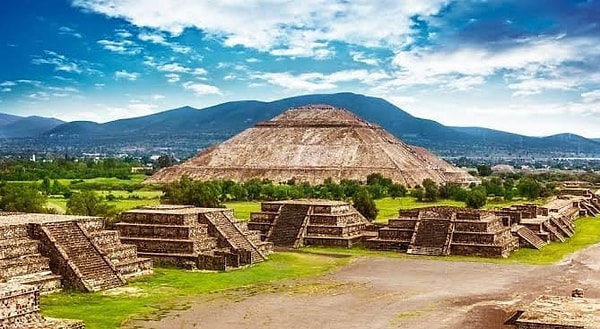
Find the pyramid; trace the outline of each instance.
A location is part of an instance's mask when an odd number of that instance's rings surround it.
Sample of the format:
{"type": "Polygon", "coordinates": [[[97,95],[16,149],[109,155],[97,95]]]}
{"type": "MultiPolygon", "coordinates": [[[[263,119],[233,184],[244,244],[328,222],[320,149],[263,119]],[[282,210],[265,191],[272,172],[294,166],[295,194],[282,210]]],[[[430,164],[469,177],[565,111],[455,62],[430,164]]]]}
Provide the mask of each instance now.
{"type": "Polygon", "coordinates": [[[222,143],[207,149],[182,164],[162,169],[146,180],[147,183],[168,183],[186,176],[196,180],[230,179],[236,181],[246,181],[253,178],[268,179],[275,182],[282,182],[292,179],[314,183],[319,183],[330,177],[335,181],[346,179],[364,181],[369,174],[378,173],[397,182],[410,187],[420,184],[425,178],[429,178],[439,184],[449,182],[468,184],[477,180],[466,172],[449,164],[423,148],[411,146],[401,141],[378,125],[367,122],[348,111],[327,105],[310,105],[291,109],[268,121],[259,123],[222,143]]]}

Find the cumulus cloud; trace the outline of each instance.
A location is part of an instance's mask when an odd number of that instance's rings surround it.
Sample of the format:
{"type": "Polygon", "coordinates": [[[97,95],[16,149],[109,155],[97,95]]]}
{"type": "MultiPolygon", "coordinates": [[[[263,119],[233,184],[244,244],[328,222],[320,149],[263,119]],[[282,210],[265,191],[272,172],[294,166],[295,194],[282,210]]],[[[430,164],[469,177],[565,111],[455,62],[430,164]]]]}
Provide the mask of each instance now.
{"type": "Polygon", "coordinates": [[[109,40],[104,39],[96,41],[105,49],[117,53],[125,55],[135,55],[141,53],[141,48],[134,42],[130,40],[109,40]]]}
{"type": "Polygon", "coordinates": [[[169,64],[164,64],[156,66],[157,70],[165,72],[186,73],[190,71],[190,69],[178,63],[167,63],[169,64]]]}
{"type": "Polygon", "coordinates": [[[165,74],[165,78],[166,77],[168,82],[171,83],[175,83],[179,81],[180,80],[180,76],[178,74],[172,73],[167,73],[169,74],[165,74]]]}
{"type": "Polygon", "coordinates": [[[187,27],[195,27],[220,40],[228,47],[242,46],[272,53],[281,56],[326,56],[330,54],[329,44],[337,41],[366,46],[388,46],[399,47],[406,44],[411,38],[414,17],[426,18],[437,14],[446,4],[447,0],[411,0],[397,1],[393,0],[377,1],[363,0],[336,2],[325,0],[308,0],[301,2],[260,0],[237,2],[226,1],[212,2],[189,0],[164,1],[160,0],[147,0],[142,7],[137,0],[74,0],[73,5],[114,17],[123,18],[140,27],[156,29],[178,35],[187,27]]]}
{"type": "Polygon", "coordinates": [[[137,80],[140,76],[140,73],[134,72],[129,72],[125,70],[115,71],[115,77],[117,80],[122,79],[133,81],[137,80]]]}
{"type": "Polygon", "coordinates": [[[191,81],[187,81],[182,84],[183,88],[187,90],[191,91],[196,95],[198,96],[215,94],[217,95],[221,95],[221,91],[215,86],[210,85],[206,84],[193,82],[191,81]]]}
{"type": "Polygon", "coordinates": [[[581,94],[581,96],[583,103],[589,104],[592,103],[600,103],[600,88],[599,90],[595,90],[587,92],[581,94]]]}
{"type": "Polygon", "coordinates": [[[354,70],[344,70],[326,74],[315,72],[298,74],[294,74],[287,72],[269,72],[253,73],[250,77],[256,80],[262,80],[270,84],[280,86],[290,90],[314,92],[314,91],[331,90],[337,88],[337,83],[345,82],[358,81],[362,83],[371,85],[377,83],[382,80],[388,79],[389,75],[382,71],[354,70]]]}

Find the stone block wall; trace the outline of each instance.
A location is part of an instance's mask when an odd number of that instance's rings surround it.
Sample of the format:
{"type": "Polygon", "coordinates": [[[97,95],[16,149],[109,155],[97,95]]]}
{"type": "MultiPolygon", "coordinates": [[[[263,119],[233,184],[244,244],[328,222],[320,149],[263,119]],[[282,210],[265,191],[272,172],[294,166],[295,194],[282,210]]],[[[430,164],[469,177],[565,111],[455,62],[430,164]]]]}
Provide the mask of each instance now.
{"type": "Polygon", "coordinates": [[[0,328],[7,329],[24,329],[28,328],[53,329],[85,329],[83,322],[75,320],[49,319],[44,319],[39,312],[39,291],[37,287],[29,285],[0,283],[0,328]]]}

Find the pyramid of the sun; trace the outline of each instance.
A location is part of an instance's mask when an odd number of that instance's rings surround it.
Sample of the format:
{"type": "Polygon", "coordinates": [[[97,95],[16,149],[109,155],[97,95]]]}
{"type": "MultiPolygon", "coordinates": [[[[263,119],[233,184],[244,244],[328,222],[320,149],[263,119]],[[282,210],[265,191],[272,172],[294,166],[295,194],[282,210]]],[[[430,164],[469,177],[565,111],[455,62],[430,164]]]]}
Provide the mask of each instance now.
{"type": "Polygon", "coordinates": [[[198,180],[229,179],[236,181],[245,181],[253,178],[268,179],[278,183],[292,179],[318,184],[329,177],[336,181],[347,179],[364,181],[369,174],[378,173],[399,183],[409,186],[420,185],[425,178],[430,178],[438,183],[453,182],[466,184],[477,180],[466,172],[447,163],[424,149],[407,145],[379,126],[365,121],[346,110],[326,105],[311,105],[289,110],[268,121],[259,123],[224,142],[205,150],[189,160],[179,165],[162,169],[146,181],[150,183],[167,183],[185,176],[198,180]]]}

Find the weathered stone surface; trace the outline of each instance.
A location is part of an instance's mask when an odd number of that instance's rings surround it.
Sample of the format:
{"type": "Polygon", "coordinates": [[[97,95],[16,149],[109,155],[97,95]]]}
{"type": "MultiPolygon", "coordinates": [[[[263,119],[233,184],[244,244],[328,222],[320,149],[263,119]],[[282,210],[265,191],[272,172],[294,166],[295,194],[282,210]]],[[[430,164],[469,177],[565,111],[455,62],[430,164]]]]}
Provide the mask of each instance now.
{"type": "Polygon", "coordinates": [[[248,226],[252,229],[259,230],[264,241],[272,242],[275,246],[286,247],[298,247],[304,245],[315,245],[349,247],[363,240],[363,236],[369,223],[365,218],[346,202],[325,200],[309,200],[292,200],[263,202],[261,206],[262,212],[251,213],[251,218],[248,226]]]}
{"type": "Polygon", "coordinates": [[[39,291],[37,287],[30,285],[0,283],[0,329],[85,329],[83,322],[75,320],[51,319],[46,319],[41,316],[39,312],[39,291]]]}
{"type": "Polygon", "coordinates": [[[258,232],[251,231],[245,224],[238,223],[233,216],[231,210],[219,208],[201,208],[189,206],[167,205],[158,205],[124,212],[122,216],[122,222],[116,225],[123,242],[136,245],[138,253],[143,256],[151,258],[159,262],[171,263],[185,268],[215,270],[224,270],[263,261],[272,248],[271,244],[260,241],[258,232]]]}
{"type": "Polygon", "coordinates": [[[575,329],[598,328],[600,323],[600,300],[575,297],[541,296],[532,303],[524,308],[511,319],[510,324],[514,325],[516,329],[575,329]]]}
{"type": "Polygon", "coordinates": [[[9,282],[35,285],[44,293],[60,289],[64,283],[65,287],[90,291],[101,290],[123,284],[125,279],[135,276],[144,275],[152,273],[152,260],[138,258],[134,246],[127,246],[120,243],[117,232],[104,230],[104,219],[96,217],[43,214],[9,214],[0,217],[0,269],[0,277],[9,282]]]}
{"type": "Polygon", "coordinates": [[[382,250],[406,250],[410,253],[433,255],[445,255],[449,254],[491,257],[507,257],[518,245],[518,239],[512,236],[510,228],[503,226],[502,218],[490,212],[456,207],[426,207],[399,211],[399,218],[389,220],[388,226],[379,229],[377,237],[366,241],[367,248],[382,250]]]}
{"type": "Polygon", "coordinates": [[[453,182],[468,184],[477,180],[466,172],[447,163],[424,149],[407,145],[377,125],[364,121],[348,111],[325,105],[310,105],[303,107],[289,110],[269,121],[261,123],[212,148],[207,149],[188,161],[180,165],[163,169],[147,180],[148,183],[167,183],[178,179],[185,175],[197,180],[230,179],[237,181],[244,181],[254,178],[265,178],[277,182],[293,179],[315,183],[321,182],[329,177],[336,181],[347,179],[364,181],[369,174],[377,173],[408,186],[414,186],[422,183],[423,179],[429,178],[438,183],[453,182]]]}

